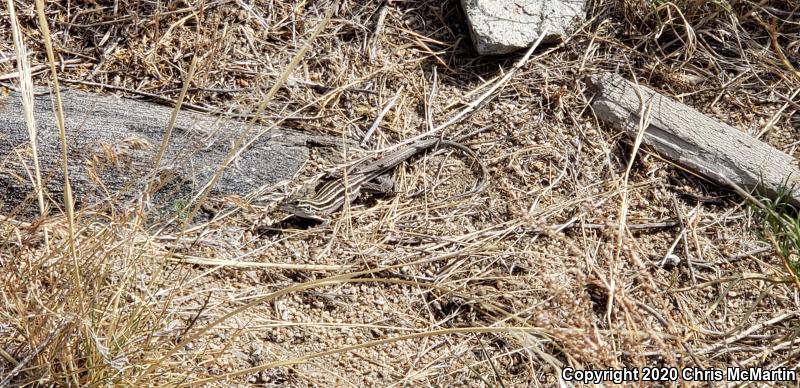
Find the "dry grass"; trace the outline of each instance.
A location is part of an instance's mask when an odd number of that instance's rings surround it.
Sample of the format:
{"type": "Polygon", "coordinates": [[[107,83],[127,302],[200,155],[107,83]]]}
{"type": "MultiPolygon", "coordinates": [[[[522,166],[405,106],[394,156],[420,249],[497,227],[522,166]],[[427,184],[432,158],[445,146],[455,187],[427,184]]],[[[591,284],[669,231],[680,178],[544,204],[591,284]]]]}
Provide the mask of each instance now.
{"type": "MultiPolygon", "coordinates": [[[[330,226],[257,233],[280,217],[274,206],[280,192],[200,227],[156,233],[136,211],[108,214],[76,209],[74,216],[55,212],[34,221],[0,217],[0,385],[172,385],[204,382],[221,386],[250,383],[297,386],[383,386],[390,385],[553,386],[560,368],[615,368],[654,365],[724,369],[728,366],[797,367],[798,292],[780,257],[758,237],[759,220],[737,198],[636,147],[593,117],[581,78],[597,71],[615,71],[654,87],[799,157],[800,11],[794,1],[712,1],[593,1],[587,20],[564,44],[540,49],[486,103],[444,134],[451,137],[493,124],[468,141],[491,169],[491,185],[480,195],[451,202],[448,195],[469,188],[474,178],[460,158],[438,154],[395,169],[399,195],[357,203],[334,216],[330,226]],[[184,257],[212,265],[175,263],[184,257]]],[[[43,10],[53,37],[51,61],[32,5],[15,1],[34,83],[47,84],[52,63],[63,85],[101,92],[141,96],[200,110],[248,118],[263,101],[258,120],[361,141],[378,116],[383,118],[365,146],[376,151],[421,134],[457,115],[503,77],[520,57],[480,58],[471,50],[464,20],[455,2],[342,2],[317,38],[311,36],[330,7],[328,2],[192,1],[175,2],[141,1],[47,2],[43,10]],[[280,88],[268,93],[306,43],[310,48],[280,88]]],[[[297,181],[302,182],[341,161],[316,157],[297,181]]],[[[17,61],[2,54],[0,80],[16,86],[17,61]]],[[[2,53],[15,52],[8,23],[0,25],[2,53]]]]}

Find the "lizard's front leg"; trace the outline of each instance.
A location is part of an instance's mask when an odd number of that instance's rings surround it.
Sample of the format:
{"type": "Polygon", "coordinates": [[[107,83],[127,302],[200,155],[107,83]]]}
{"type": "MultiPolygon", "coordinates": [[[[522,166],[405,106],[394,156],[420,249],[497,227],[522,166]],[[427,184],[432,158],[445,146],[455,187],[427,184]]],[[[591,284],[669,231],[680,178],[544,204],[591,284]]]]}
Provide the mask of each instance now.
{"type": "Polygon", "coordinates": [[[361,188],[366,191],[373,193],[376,193],[384,195],[392,194],[396,194],[395,187],[395,182],[389,174],[384,174],[376,177],[369,181],[363,183],[361,188]]]}

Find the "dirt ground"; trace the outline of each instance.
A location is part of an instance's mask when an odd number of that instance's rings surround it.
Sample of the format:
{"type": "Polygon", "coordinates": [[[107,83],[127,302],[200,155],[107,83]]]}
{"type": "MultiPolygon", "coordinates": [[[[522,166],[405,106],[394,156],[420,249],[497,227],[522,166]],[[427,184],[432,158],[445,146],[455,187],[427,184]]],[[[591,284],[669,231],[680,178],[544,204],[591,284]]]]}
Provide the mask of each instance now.
{"type": "MultiPolygon", "coordinates": [[[[798,368],[798,290],[772,246],[762,238],[761,223],[741,198],[643,149],[633,156],[630,139],[595,119],[583,77],[608,70],[645,84],[760,139],[797,158],[800,154],[800,11],[795,1],[601,1],[588,4],[586,17],[562,43],[541,46],[496,94],[458,124],[444,128],[445,138],[477,132],[464,141],[490,170],[490,185],[480,194],[452,199],[476,183],[475,166],[459,152],[441,151],[412,159],[394,169],[395,195],[366,197],[332,215],[330,224],[304,228],[283,224],[278,202],[305,188],[323,173],[423,133],[455,116],[511,70],[524,53],[485,58],[474,53],[459,2],[407,1],[360,2],[229,0],[203,1],[47,1],[45,9],[61,86],[175,104],[193,58],[199,59],[184,104],[211,114],[252,114],[259,103],[269,98],[261,122],[360,142],[383,108],[394,102],[363,150],[317,149],[296,179],[263,189],[257,198],[208,198],[210,205],[234,211],[184,229],[151,227],[137,210],[108,214],[78,209],[73,227],[58,209],[34,223],[0,216],[0,377],[1,382],[16,385],[54,385],[371,386],[557,386],[563,369],[613,369],[654,367],[725,369],[729,367],[798,368]],[[274,98],[268,92],[306,43],[310,47],[274,98]],[[323,14],[337,6],[327,24],[323,14]]],[[[52,80],[35,6],[17,0],[15,9],[37,86],[52,80]]],[[[16,65],[10,23],[0,23],[0,81],[14,88],[16,65]]],[[[0,15],[10,21],[8,7],[0,15]]]]}

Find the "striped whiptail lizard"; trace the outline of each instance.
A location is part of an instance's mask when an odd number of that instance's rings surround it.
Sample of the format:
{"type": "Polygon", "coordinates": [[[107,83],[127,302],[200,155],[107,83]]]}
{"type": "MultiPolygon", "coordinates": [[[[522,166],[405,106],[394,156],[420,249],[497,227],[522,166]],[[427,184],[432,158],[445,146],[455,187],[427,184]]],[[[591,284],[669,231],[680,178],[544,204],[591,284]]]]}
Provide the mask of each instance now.
{"type": "Polygon", "coordinates": [[[331,180],[318,187],[315,193],[311,196],[286,200],[281,207],[282,210],[301,218],[314,220],[327,223],[327,217],[344,206],[345,202],[350,203],[358,197],[361,189],[368,185],[371,181],[380,177],[413,156],[434,147],[444,146],[458,149],[465,153],[479,165],[481,174],[479,182],[468,192],[457,197],[475,194],[483,190],[488,182],[488,171],[475,152],[463,144],[453,141],[436,138],[424,138],[413,142],[377,160],[368,163],[360,167],[356,165],[349,167],[346,174],[340,178],[331,180]]]}

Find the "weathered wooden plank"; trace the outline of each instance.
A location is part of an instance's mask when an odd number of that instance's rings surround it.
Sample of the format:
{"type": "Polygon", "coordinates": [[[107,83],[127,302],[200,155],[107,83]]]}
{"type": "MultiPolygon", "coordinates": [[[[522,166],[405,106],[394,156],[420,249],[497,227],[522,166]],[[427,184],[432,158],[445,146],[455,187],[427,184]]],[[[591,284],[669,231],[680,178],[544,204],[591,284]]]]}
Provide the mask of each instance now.
{"type": "MultiPolygon", "coordinates": [[[[794,187],[788,200],[795,205],[800,205],[800,172],[791,156],[732,127],[711,118],[692,108],[643,86],[639,86],[645,104],[652,104],[649,126],[645,130],[643,142],[668,159],[721,185],[728,186],[726,178],[743,188],[752,189],[758,187],[764,194],[775,198],[780,187],[794,187]]],[[[587,82],[596,94],[592,106],[597,116],[602,120],[634,137],[638,134],[641,106],[636,85],[616,74],[606,73],[589,77],[587,82]]]]}
{"type": "MultiPolygon", "coordinates": [[[[117,205],[134,198],[143,200],[157,210],[172,210],[201,189],[224,159],[235,138],[246,127],[244,123],[186,111],[180,113],[158,174],[146,193],[143,178],[153,170],[153,160],[159,148],[173,109],[151,103],[72,90],[62,92],[66,121],[70,178],[78,207],[102,202],[117,205]]],[[[255,142],[228,168],[213,193],[245,195],[259,188],[292,177],[307,158],[306,141],[310,138],[292,131],[273,130],[255,142]]],[[[33,164],[20,95],[12,93],[0,99],[0,212],[28,216],[38,212],[31,179],[33,164]]],[[[63,188],[60,149],[53,105],[50,95],[46,93],[35,98],[35,115],[38,131],[38,151],[49,205],[61,206],[63,188]]],[[[264,128],[258,127],[249,133],[254,135],[264,128]]]]}

